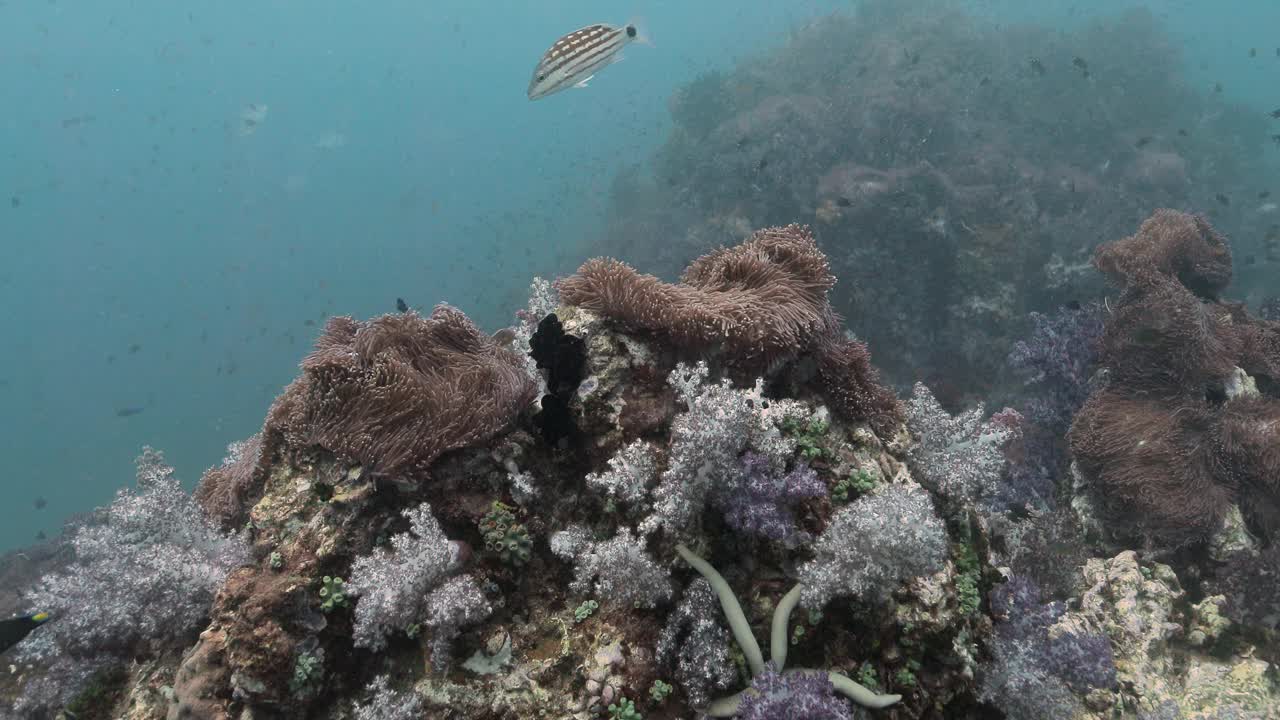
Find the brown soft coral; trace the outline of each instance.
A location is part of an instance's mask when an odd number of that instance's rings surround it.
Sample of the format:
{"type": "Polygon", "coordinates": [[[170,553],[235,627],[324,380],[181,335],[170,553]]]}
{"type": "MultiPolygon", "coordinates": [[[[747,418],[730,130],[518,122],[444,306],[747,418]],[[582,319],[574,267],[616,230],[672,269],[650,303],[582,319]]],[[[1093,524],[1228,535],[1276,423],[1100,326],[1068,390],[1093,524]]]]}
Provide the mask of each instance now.
{"type": "Polygon", "coordinates": [[[267,469],[282,446],[300,450],[316,445],[384,476],[421,475],[444,452],[480,443],[503,431],[534,399],[537,389],[518,356],[479,330],[460,310],[441,304],[426,318],[414,312],[382,316],[363,323],[346,316],[332,318],[301,365],[303,371],[273,403],[261,432],[232,447],[224,463],[206,471],[196,491],[196,499],[210,516],[228,528],[241,526],[261,492],[267,469]]]}
{"type": "Polygon", "coordinates": [[[1114,380],[1132,387],[1166,388],[1220,384],[1235,368],[1235,336],[1229,331],[1230,319],[1216,305],[1205,304],[1175,279],[1154,273],[1140,285],[1131,286],[1107,319],[1100,345],[1102,363],[1110,369],[1114,380]]]}
{"type": "Polygon", "coordinates": [[[1217,435],[1220,452],[1234,475],[1240,478],[1242,485],[1241,510],[1254,526],[1260,528],[1276,542],[1280,540],[1274,536],[1280,528],[1280,400],[1255,396],[1242,396],[1231,400],[1224,405],[1218,422],[1217,435]]]}
{"type": "Polygon", "coordinates": [[[836,282],[808,227],[794,225],[757,231],[748,241],[736,247],[718,249],[692,262],[678,284],[665,283],[653,276],[641,274],[620,261],[599,257],[584,263],[576,274],[559,282],[559,290],[565,302],[601,313],[629,327],[662,333],[678,344],[689,347],[708,348],[718,345],[739,365],[767,369],[775,360],[809,348],[814,338],[830,331],[827,292],[836,282]]]}
{"type": "Polygon", "coordinates": [[[1215,299],[1232,277],[1227,242],[1200,218],[1163,209],[1146,221],[1134,236],[1100,247],[1093,262],[1124,290],[1108,316],[1101,344],[1101,361],[1108,371],[1106,388],[1095,391],[1076,418],[1069,436],[1080,470],[1090,479],[1116,530],[1137,529],[1150,540],[1178,542],[1205,538],[1218,528],[1225,510],[1237,502],[1252,526],[1271,536],[1280,524],[1280,401],[1266,396],[1280,387],[1280,325],[1250,317],[1243,305],[1215,299]],[[1241,369],[1256,382],[1247,383],[1241,369]]]}
{"type": "Polygon", "coordinates": [[[1153,272],[1176,278],[1180,283],[1200,297],[1213,299],[1229,285],[1232,277],[1231,252],[1225,239],[1213,229],[1204,217],[1167,209],[1158,209],[1141,226],[1136,234],[1102,246],[1096,252],[1094,264],[1119,286],[1144,284],[1153,272]]]}
{"type": "Polygon", "coordinates": [[[194,497],[209,516],[228,529],[242,526],[246,518],[249,504],[255,500],[260,493],[274,451],[264,443],[264,434],[260,432],[242,442],[234,443],[229,449],[229,453],[221,465],[207,469],[195,490],[194,497]]]}
{"type": "Polygon", "coordinates": [[[1259,387],[1271,391],[1272,395],[1280,396],[1280,322],[1250,317],[1242,303],[1223,303],[1224,310],[1230,314],[1231,332],[1236,342],[1238,366],[1258,381],[1259,387]]]}
{"type": "Polygon", "coordinates": [[[532,402],[537,389],[518,356],[483,333],[460,310],[441,304],[426,318],[414,313],[387,315],[362,323],[346,317],[332,318],[312,352],[301,364],[303,372],[279,397],[267,417],[266,433],[279,432],[293,449],[317,445],[385,476],[422,475],[441,453],[483,442],[502,431],[532,402]]]}
{"type": "Polygon", "coordinates": [[[820,382],[820,391],[838,414],[847,418],[866,419],[881,437],[890,437],[903,417],[903,409],[895,393],[881,384],[879,372],[872,366],[869,351],[864,342],[852,339],[826,341],[820,345],[817,355],[817,375],[820,382]]]}
{"type": "Polygon", "coordinates": [[[836,281],[808,226],[794,225],[759,230],[740,246],[718,249],[693,261],[678,284],[665,283],[653,276],[641,274],[618,260],[599,258],[586,262],[575,275],[558,282],[563,301],[600,313],[631,328],[658,333],[680,346],[697,350],[719,349],[726,365],[750,373],[771,373],[789,360],[811,353],[817,362],[818,389],[847,420],[868,420],[878,432],[890,434],[892,426],[901,421],[901,409],[894,393],[881,385],[865,344],[839,335],[840,320],[831,309],[827,294],[836,281]]]}
{"type": "Polygon", "coordinates": [[[1205,403],[1184,399],[1130,397],[1113,389],[1094,393],[1077,415],[1070,432],[1071,448],[1082,472],[1093,481],[1113,523],[1131,522],[1139,532],[1176,542],[1205,538],[1214,530],[1234,500],[1236,489],[1232,476],[1215,450],[1215,411],[1205,403]]]}

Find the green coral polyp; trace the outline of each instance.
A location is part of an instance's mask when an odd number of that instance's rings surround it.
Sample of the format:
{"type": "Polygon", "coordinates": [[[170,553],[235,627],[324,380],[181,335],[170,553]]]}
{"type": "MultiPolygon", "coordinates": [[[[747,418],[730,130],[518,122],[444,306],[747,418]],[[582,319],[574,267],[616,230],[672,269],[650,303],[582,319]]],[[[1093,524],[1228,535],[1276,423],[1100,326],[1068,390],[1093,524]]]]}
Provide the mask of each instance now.
{"type": "Polygon", "coordinates": [[[345,590],[344,580],[340,577],[324,576],[319,594],[322,600],[321,605],[321,610],[327,613],[338,608],[344,608],[348,606],[348,600],[345,590]]]}
{"type": "Polygon", "coordinates": [[[673,686],[660,679],[656,679],[648,692],[655,703],[662,703],[670,694],[673,690],[673,686]]]}
{"type": "Polygon", "coordinates": [[[805,422],[789,416],[780,423],[780,429],[786,434],[795,438],[801,456],[808,461],[822,458],[827,454],[821,444],[831,428],[828,421],[817,418],[813,418],[805,422]]]}
{"type": "Polygon", "coordinates": [[[876,484],[875,479],[865,470],[859,469],[848,477],[840,481],[832,490],[831,496],[833,501],[843,504],[851,501],[873,490],[876,484]]]}
{"type": "Polygon", "coordinates": [[[532,542],[527,530],[522,524],[517,523],[511,507],[495,500],[490,510],[477,524],[483,536],[486,550],[497,555],[504,563],[517,566],[524,565],[531,558],[532,542]]]}
{"type": "Polygon", "coordinates": [[[610,704],[608,708],[611,720],[643,720],[643,717],[635,708],[634,702],[623,697],[615,704],[610,704]]]}
{"type": "Polygon", "coordinates": [[[580,623],[584,621],[590,617],[598,607],[598,602],[594,600],[589,599],[580,604],[575,610],[575,622],[580,623]]]}

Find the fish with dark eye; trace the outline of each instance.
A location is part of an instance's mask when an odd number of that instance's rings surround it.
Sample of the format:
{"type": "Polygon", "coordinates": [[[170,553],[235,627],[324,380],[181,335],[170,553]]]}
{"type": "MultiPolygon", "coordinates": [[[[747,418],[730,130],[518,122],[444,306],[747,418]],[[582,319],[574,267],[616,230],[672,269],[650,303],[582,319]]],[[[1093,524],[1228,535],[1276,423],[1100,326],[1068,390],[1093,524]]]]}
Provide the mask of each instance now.
{"type": "Polygon", "coordinates": [[[1230,198],[1226,195],[1222,193],[1219,193],[1214,196],[1218,202],[1224,206],[1230,206],[1230,198]]]}
{"type": "Polygon", "coordinates": [[[398,312],[405,313],[409,312],[409,307],[403,298],[397,297],[396,300],[396,307],[398,312]]]}
{"type": "Polygon", "coordinates": [[[572,87],[585,88],[590,80],[602,69],[622,59],[621,51],[632,42],[651,44],[635,22],[620,27],[601,23],[590,25],[567,34],[557,40],[544,54],[536,66],[526,94],[530,100],[536,100],[572,87]]]}
{"type": "Polygon", "coordinates": [[[1029,58],[1029,65],[1036,74],[1043,77],[1046,73],[1046,68],[1040,59],[1036,57],[1029,58]]]}

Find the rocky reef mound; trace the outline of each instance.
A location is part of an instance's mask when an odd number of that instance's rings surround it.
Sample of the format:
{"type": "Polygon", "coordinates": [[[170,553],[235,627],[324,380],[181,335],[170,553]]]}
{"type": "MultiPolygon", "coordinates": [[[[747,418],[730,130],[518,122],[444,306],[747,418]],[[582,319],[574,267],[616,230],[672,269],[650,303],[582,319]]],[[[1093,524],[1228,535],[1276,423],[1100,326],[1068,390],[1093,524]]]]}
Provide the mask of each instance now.
{"type": "MultiPolygon", "coordinates": [[[[1126,549],[1116,534],[1090,539],[1067,505],[1015,507],[1003,489],[1025,457],[1028,417],[1012,410],[949,414],[923,384],[904,402],[881,384],[867,345],[845,333],[828,297],[835,278],[808,227],[769,228],[696,261],[675,285],[611,260],[593,260],[555,285],[538,281],[516,324],[489,338],[455,310],[331,322],[255,437],[241,444],[187,497],[157,452],[140,458],[138,487],[71,530],[43,579],[26,588],[23,610],[46,609],[55,617],[12,650],[12,667],[0,687],[12,717],[231,720],[237,718],[470,719],[858,718],[1276,717],[1275,658],[1256,648],[1269,629],[1224,572],[1209,595],[1207,565],[1126,549]]],[[[1175,353],[1182,374],[1266,390],[1269,326],[1195,294],[1221,284],[1226,242],[1198,221],[1158,213],[1136,237],[1099,252],[1099,267],[1132,267],[1147,283],[1184,283],[1186,310],[1170,310],[1168,328],[1208,327],[1235,352],[1175,353]],[[1214,374],[1227,358],[1258,373],[1214,374]],[[1133,263],[1104,260],[1124,251],[1133,263]]],[[[1233,489],[1267,484],[1266,400],[1214,397],[1222,448],[1236,470],[1233,489]]],[[[1149,292],[1144,284],[1111,310],[1103,343],[1115,384],[1145,356],[1110,340],[1118,332],[1147,348],[1177,341],[1216,349],[1208,334],[1140,329],[1115,319],[1149,292]]],[[[1114,452],[1079,457],[1113,500],[1126,503],[1124,461],[1114,452]]],[[[1263,568],[1275,552],[1252,546],[1240,551],[1263,568]]]]}

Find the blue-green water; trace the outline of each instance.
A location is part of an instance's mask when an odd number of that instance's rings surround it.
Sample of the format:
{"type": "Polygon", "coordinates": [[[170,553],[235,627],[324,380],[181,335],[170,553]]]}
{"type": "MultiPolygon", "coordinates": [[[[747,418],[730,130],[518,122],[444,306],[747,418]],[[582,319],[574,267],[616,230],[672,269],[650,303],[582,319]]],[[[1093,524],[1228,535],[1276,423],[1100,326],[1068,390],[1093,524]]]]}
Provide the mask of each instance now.
{"type": "MultiPolygon", "coordinates": [[[[530,276],[568,273],[589,254],[605,220],[607,189],[617,173],[647,162],[669,133],[668,98],[700,74],[786,43],[793,30],[852,3],[728,1],[476,3],[452,0],[431,2],[95,3],[0,0],[0,311],[6,351],[0,355],[0,454],[6,470],[0,512],[0,547],[24,544],[42,530],[53,536],[64,517],[100,504],[130,478],[130,462],[144,443],[162,448],[189,483],[222,457],[225,444],[251,434],[329,314],[368,316],[393,310],[397,296],[422,309],[448,300],[490,329],[502,326],[523,300],[530,276]],[[524,95],[538,56],[561,34],[591,22],[620,22],[642,15],[656,46],[632,48],[588,87],[530,103],[524,95]],[[252,128],[244,121],[250,104],[266,111],[252,128]]],[[[1263,114],[1280,105],[1280,6],[1269,0],[1209,2],[1149,2],[1182,52],[1188,81],[1263,114]]],[[[1066,29],[1119,9],[1119,3],[973,2],[971,6],[992,24],[1034,22],[1066,29]]]]}

